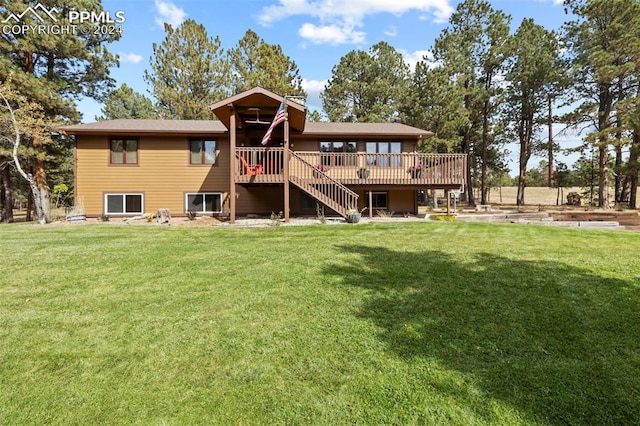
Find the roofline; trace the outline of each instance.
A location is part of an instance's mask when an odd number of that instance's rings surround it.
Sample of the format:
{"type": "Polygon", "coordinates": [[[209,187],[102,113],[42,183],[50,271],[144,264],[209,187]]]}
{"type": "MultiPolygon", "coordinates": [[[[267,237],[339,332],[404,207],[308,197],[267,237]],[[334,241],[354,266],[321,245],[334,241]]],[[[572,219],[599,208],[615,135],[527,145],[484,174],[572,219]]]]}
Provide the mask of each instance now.
{"type": "Polygon", "coordinates": [[[74,126],[65,126],[58,129],[69,135],[82,134],[87,134],[103,135],[111,133],[121,135],[142,135],[155,134],[188,135],[224,135],[230,132],[227,130],[195,130],[191,131],[181,130],[167,130],[145,129],[136,130],[132,129],[123,130],[114,128],[112,129],[74,129],[68,127],[76,127],[74,126]]]}
{"type": "Polygon", "coordinates": [[[295,133],[296,135],[307,136],[330,136],[351,135],[361,137],[387,136],[402,137],[415,137],[419,139],[427,139],[431,137],[435,136],[435,133],[427,131],[412,133],[384,132],[356,132],[352,133],[342,132],[306,131],[301,133],[295,133]]]}
{"type": "MultiPolygon", "coordinates": [[[[237,94],[215,103],[209,106],[209,110],[213,111],[217,109],[234,103],[245,98],[245,97],[256,94],[261,94],[271,98],[272,99],[277,101],[284,102],[285,96],[281,96],[259,86],[253,88],[243,92],[237,94]]],[[[306,106],[296,102],[292,102],[287,104],[288,107],[293,107],[301,112],[306,112],[306,106]]]]}

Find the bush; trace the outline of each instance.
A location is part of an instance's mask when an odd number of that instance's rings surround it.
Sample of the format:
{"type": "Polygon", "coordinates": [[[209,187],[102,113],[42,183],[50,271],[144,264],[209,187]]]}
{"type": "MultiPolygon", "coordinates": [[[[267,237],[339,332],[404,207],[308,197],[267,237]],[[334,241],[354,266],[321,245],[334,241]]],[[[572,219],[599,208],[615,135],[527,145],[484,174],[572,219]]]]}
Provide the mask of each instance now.
{"type": "Polygon", "coordinates": [[[457,219],[454,215],[440,214],[432,214],[434,215],[429,215],[429,219],[435,221],[442,221],[453,222],[457,219]]]}

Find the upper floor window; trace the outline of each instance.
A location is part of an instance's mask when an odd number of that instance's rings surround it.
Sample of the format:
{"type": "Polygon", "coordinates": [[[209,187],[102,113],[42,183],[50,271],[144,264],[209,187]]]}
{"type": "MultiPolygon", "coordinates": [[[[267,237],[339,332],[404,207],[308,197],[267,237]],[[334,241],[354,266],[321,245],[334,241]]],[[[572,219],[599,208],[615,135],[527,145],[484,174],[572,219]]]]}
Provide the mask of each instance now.
{"type": "Polygon", "coordinates": [[[402,165],[401,155],[402,143],[398,141],[368,141],[366,144],[366,152],[369,154],[379,154],[367,156],[367,164],[373,166],[390,166],[394,167],[402,165]]]}
{"type": "Polygon", "coordinates": [[[357,160],[356,156],[346,155],[345,154],[357,152],[357,145],[356,141],[320,141],[320,151],[322,154],[321,160],[323,165],[330,166],[355,166],[357,160]]]}
{"type": "Polygon", "coordinates": [[[138,140],[134,139],[111,139],[110,144],[110,164],[138,164],[138,140]]]}
{"type": "Polygon", "coordinates": [[[214,140],[190,140],[190,164],[215,164],[216,158],[217,142],[214,140]]]}

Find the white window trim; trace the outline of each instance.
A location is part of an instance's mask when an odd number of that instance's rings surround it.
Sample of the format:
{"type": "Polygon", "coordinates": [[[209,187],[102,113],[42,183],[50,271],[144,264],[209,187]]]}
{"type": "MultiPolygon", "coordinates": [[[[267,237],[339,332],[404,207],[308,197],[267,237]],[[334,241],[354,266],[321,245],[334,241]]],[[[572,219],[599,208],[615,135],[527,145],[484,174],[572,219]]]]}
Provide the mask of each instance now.
{"type": "MultiPolygon", "coordinates": [[[[192,192],[190,193],[185,193],[184,202],[184,209],[186,214],[190,211],[189,207],[188,198],[191,195],[204,195],[202,196],[211,195],[217,195],[220,197],[220,201],[221,211],[198,211],[194,213],[201,214],[215,214],[222,213],[222,206],[224,198],[222,192],[192,192]]],[[[204,202],[203,205],[204,207],[204,202]]]]}
{"type": "Polygon", "coordinates": [[[144,194],[142,193],[126,192],[128,193],[104,193],[104,215],[129,215],[140,214],[144,213],[144,207],[145,203],[144,194]],[[142,211],[138,212],[129,212],[115,213],[107,211],[108,207],[107,196],[122,196],[123,198],[123,205],[126,209],[126,201],[124,198],[128,195],[137,195],[141,196],[141,205],[142,211]]]}

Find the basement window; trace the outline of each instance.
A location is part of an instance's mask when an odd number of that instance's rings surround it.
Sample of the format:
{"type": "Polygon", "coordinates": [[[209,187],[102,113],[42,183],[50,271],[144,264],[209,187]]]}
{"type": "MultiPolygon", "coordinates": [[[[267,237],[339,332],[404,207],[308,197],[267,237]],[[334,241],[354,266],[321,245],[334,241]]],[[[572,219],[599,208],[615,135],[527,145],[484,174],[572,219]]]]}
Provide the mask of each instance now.
{"type": "Polygon", "coordinates": [[[105,214],[143,214],[143,194],[139,193],[128,193],[124,194],[105,194],[105,214]]]}

